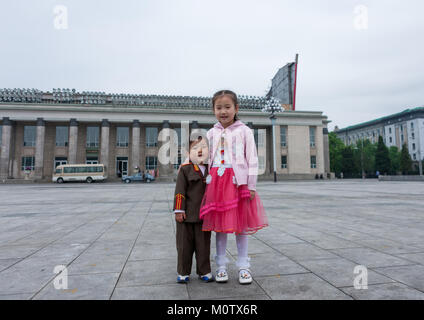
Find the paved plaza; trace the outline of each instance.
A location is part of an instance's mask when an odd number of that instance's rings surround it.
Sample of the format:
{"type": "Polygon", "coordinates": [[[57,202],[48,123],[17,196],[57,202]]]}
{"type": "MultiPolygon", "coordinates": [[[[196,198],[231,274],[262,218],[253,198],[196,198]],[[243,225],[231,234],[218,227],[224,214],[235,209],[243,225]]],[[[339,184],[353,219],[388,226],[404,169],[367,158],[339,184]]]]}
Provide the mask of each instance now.
{"type": "MultiPolygon", "coordinates": [[[[257,299],[424,299],[424,182],[379,182],[375,180],[346,180],[310,181],[258,182],[258,191],[264,203],[270,226],[249,237],[249,246],[254,282],[250,285],[239,286],[235,264],[237,252],[234,235],[228,237],[229,274],[231,278],[227,284],[205,283],[196,278],[194,266],[189,284],[176,284],[175,220],[171,213],[174,185],[169,183],[134,184],[106,183],[82,184],[36,184],[0,185],[0,299],[238,299],[242,300],[257,299]],[[57,265],[65,265],[68,278],[68,289],[55,289],[54,270],[57,265]],[[354,288],[354,268],[359,265],[366,266],[368,289],[354,288]]],[[[211,254],[216,253],[213,235],[211,254]]]]}

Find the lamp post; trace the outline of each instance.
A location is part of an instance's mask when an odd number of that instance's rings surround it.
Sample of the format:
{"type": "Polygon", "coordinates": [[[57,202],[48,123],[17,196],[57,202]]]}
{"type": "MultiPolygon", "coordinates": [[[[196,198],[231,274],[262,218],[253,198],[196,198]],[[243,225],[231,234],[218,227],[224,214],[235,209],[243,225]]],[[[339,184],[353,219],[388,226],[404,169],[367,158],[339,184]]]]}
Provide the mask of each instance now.
{"type": "Polygon", "coordinates": [[[363,147],[364,149],[363,143],[363,139],[361,139],[361,167],[362,175],[362,179],[365,179],[365,175],[363,165],[363,147]]]}
{"type": "Polygon", "coordinates": [[[270,114],[271,123],[272,127],[272,134],[273,156],[273,166],[274,182],[277,182],[276,163],[276,139],[275,132],[276,118],[275,113],[278,112],[282,112],[283,110],[281,103],[277,98],[273,97],[270,97],[266,99],[265,105],[262,109],[263,112],[269,112],[270,114]]]}
{"type": "MultiPolygon", "coordinates": [[[[361,139],[361,175],[362,179],[365,179],[364,175],[363,162],[363,139],[361,139]]],[[[353,148],[356,150],[359,150],[359,148],[357,147],[353,148]]]]}

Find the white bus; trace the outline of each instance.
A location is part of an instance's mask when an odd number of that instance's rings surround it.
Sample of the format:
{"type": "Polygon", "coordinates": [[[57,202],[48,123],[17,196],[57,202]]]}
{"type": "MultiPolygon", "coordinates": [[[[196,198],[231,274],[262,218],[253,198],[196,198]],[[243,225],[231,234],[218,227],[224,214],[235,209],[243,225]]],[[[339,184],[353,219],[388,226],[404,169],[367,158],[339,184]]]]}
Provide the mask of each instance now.
{"type": "Polygon", "coordinates": [[[102,164],[67,164],[57,166],[55,170],[52,178],[53,182],[61,183],[69,181],[85,181],[88,183],[95,181],[104,181],[107,177],[105,166],[102,164]]]}

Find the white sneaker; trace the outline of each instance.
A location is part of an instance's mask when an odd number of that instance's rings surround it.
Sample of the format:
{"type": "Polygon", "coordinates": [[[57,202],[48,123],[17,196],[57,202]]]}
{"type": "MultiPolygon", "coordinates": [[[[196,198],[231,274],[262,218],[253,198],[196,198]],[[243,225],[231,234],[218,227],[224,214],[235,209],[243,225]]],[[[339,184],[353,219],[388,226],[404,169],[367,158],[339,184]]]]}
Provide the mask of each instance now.
{"type": "Polygon", "coordinates": [[[189,275],[179,275],[178,273],[177,278],[177,282],[180,283],[187,283],[189,280],[189,275]]]}
{"type": "Polygon", "coordinates": [[[251,273],[249,269],[243,268],[245,269],[239,269],[239,283],[242,284],[248,284],[252,283],[252,278],[251,273]]]}
{"type": "Polygon", "coordinates": [[[219,268],[216,272],[216,274],[215,281],[219,283],[223,283],[228,281],[228,272],[227,274],[226,268],[219,268]]]}

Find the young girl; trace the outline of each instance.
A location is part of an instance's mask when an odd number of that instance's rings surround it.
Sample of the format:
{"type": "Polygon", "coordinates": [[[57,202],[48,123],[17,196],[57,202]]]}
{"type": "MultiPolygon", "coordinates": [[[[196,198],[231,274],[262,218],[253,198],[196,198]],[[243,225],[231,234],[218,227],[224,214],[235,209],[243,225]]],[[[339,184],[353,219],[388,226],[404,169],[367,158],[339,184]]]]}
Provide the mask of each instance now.
{"type": "Polygon", "coordinates": [[[211,100],[214,113],[218,121],[206,134],[209,141],[209,162],[210,170],[206,180],[206,189],[202,201],[200,211],[200,217],[203,221],[202,231],[216,231],[216,254],[215,259],[217,266],[215,281],[220,282],[228,281],[226,249],[228,233],[235,233],[238,252],[237,265],[239,269],[239,283],[244,284],[251,284],[252,278],[248,254],[248,240],[247,235],[251,234],[268,225],[263,206],[259,197],[256,193],[256,187],[258,164],[257,152],[253,134],[250,128],[237,119],[237,114],[239,107],[237,97],[235,93],[229,90],[224,90],[216,92],[211,100]]]}

